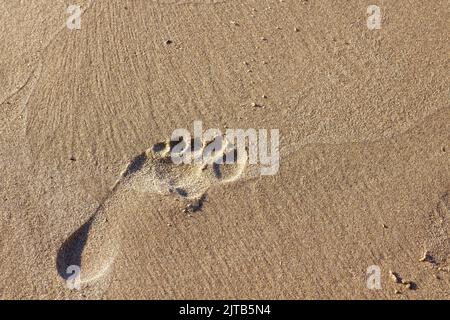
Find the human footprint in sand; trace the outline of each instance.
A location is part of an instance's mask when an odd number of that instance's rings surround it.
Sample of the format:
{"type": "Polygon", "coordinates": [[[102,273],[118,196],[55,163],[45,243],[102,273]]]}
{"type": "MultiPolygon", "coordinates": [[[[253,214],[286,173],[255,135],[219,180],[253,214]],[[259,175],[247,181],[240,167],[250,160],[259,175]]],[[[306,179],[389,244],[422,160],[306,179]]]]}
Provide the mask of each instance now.
{"type": "Polygon", "coordinates": [[[171,141],[158,143],[133,159],[122,173],[119,178],[89,220],[70,236],[60,247],[57,257],[57,270],[62,278],[67,279],[71,274],[68,270],[73,270],[73,266],[79,267],[81,285],[100,278],[108,272],[120,247],[121,229],[120,216],[117,209],[126,204],[128,191],[134,190],[174,196],[192,202],[188,207],[194,210],[199,209],[206,192],[212,185],[235,181],[241,176],[247,163],[248,156],[246,150],[238,150],[224,137],[216,138],[211,140],[171,141]]]}

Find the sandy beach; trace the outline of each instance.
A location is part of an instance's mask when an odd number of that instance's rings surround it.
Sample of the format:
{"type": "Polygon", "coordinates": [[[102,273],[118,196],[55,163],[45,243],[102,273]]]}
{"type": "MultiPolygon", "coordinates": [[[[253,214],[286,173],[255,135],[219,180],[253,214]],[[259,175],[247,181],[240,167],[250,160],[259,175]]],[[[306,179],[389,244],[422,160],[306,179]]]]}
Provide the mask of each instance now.
{"type": "Polygon", "coordinates": [[[0,170],[0,299],[450,299],[450,109],[449,98],[450,42],[448,1],[389,0],[369,1],[279,0],[25,0],[0,3],[0,170]],[[179,154],[190,153],[189,163],[174,163],[177,145],[173,137],[179,132],[179,154]],[[232,143],[231,135],[248,132],[246,146],[232,143]]]}

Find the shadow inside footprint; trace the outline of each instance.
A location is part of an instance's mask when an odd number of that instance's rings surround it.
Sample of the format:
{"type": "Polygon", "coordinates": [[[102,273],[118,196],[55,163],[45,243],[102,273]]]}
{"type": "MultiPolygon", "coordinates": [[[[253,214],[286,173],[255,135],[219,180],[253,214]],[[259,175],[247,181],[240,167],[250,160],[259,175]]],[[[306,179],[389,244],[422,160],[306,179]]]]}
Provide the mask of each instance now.
{"type": "Polygon", "coordinates": [[[164,151],[166,148],[166,143],[162,142],[158,143],[156,143],[153,147],[152,149],[154,153],[158,153],[164,151]]]}
{"type": "Polygon", "coordinates": [[[63,244],[58,251],[57,258],[57,270],[59,274],[63,279],[68,280],[72,273],[67,273],[67,268],[72,265],[77,265],[75,266],[81,267],[81,256],[86,243],[88,238],[89,231],[93,222],[93,218],[91,218],[84,224],[67,239],[63,244]]]}
{"type": "Polygon", "coordinates": [[[189,194],[188,193],[185,189],[181,188],[175,188],[175,190],[179,196],[183,197],[184,198],[188,197],[189,194]]]}
{"type": "Polygon", "coordinates": [[[222,180],[224,177],[225,172],[226,174],[226,166],[234,166],[239,165],[242,160],[242,159],[238,153],[237,149],[232,149],[222,155],[220,163],[214,162],[213,165],[213,170],[214,174],[217,179],[222,180]]]}
{"type": "Polygon", "coordinates": [[[214,174],[217,179],[221,179],[222,178],[222,174],[221,165],[217,163],[213,163],[213,170],[214,174]]]}
{"type": "Polygon", "coordinates": [[[146,156],[145,152],[137,156],[132,160],[123,174],[123,177],[125,177],[129,176],[138,171],[143,167],[147,159],[147,154],[146,156]]]}

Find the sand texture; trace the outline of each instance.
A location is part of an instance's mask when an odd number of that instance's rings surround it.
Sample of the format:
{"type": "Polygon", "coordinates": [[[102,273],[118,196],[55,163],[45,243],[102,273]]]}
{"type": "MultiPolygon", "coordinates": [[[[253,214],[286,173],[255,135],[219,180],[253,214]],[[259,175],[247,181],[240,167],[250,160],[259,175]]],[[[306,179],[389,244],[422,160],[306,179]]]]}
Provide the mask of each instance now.
{"type": "MultiPolygon", "coordinates": [[[[450,80],[450,9],[448,1],[388,0],[377,1],[273,0],[76,0],[13,0],[0,3],[0,289],[1,299],[450,299],[450,80]],[[224,142],[214,159],[234,152],[238,161],[234,164],[174,164],[170,157],[172,132],[180,127],[192,131],[194,121],[202,121],[203,128],[279,129],[279,171],[273,175],[262,175],[257,164],[252,163],[248,152],[238,152],[224,142]],[[72,265],[81,266],[81,290],[67,288],[67,268],[72,265]],[[81,29],[70,30],[66,24],[70,3],[81,7],[81,29]],[[382,12],[381,29],[369,30],[367,6],[377,4],[382,12]],[[372,290],[367,287],[367,268],[374,265],[381,269],[381,289],[372,290]]],[[[208,140],[199,141],[199,153],[208,147],[208,140]]]]}

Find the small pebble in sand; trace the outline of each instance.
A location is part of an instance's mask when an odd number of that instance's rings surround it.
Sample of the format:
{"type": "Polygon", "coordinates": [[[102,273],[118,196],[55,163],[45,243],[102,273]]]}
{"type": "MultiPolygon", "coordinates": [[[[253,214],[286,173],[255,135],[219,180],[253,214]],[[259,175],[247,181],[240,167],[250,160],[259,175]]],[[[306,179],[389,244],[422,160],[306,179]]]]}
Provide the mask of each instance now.
{"type": "Polygon", "coordinates": [[[436,268],[440,271],[449,273],[448,272],[450,271],[450,266],[448,267],[440,267],[436,268]]]}
{"type": "Polygon", "coordinates": [[[299,32],[299,28],[295,27],[294,28],[294,32],[299,32]]]}
{"type": "Polygon", "coordinates": [[[411,290],[415,290],[417,287],[417,286],[414,282],[402,279],[398,273],[391,271],[389,271],[389,274],[391,279],[394,283],[398,283],[404,285],[407,289],[411,290]]]}
{"type": "Polygon", "coordinates": [[[169,39],[164,42],[166,45],[169,45],[173,43],[173,41],[169,39]]]}
{"type": "Polygon", "coordinates": [[[431,258],[428,251],[425,251],[422,257],[422,258],[419,259],[419,262],[428,262],[432,259],[431,258]]]}
{"type": "Polygon", "coordinates": [[[396,283],[401,283],[401,279],[399,275],[397,273],[390,270],[389,273],[389,275],[392,281],[396,283]]]}
{"type": "Polygon", "coordinates": [[[402,280],[402,283],[407,289],[412,290],[416,290],[417,288],[417,286],[415,282],[411,281],[402,280]]]}
{"type": "Polygon", "coordinates": [[[251,104],[252,107],[257,108],[266,108],[262,105],[254,102],[251,104]]]}
{"type": "Polygon", "coordinates": [[[230,24],[237,26],[239,26],[239,23],[235,21],[230,21],[230,24]]]}

